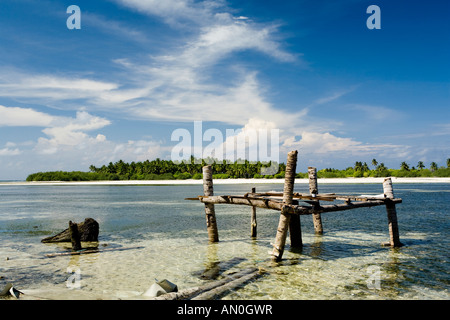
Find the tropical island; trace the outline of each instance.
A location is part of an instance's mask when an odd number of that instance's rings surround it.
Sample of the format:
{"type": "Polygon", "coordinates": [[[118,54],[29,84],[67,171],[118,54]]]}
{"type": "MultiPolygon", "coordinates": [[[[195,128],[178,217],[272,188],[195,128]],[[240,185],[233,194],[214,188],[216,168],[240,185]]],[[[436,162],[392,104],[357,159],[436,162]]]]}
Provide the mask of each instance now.
{"type": "MultiPolygon", "coordinates": [[[[170,160],[163,160],[159,159],[128,163],[121,160],[98,167],[91,165],[88,172],[78,171],[60,171],[40,172],[31,174],[27,177],[26,181],[97,181],[130,180],[173,180],[202,179],[202,167],[207,164],[211,164],[214,174],[213,179],[277,179],[284,178],[286,166],[283,162],[279,164],[277,173],[272,175],[261,175],[261,168],[270,167],[272,163],[251,162],[246,160],[230,162],[226,160],[220,161],[216,159],[197,159],[192,156],[190,160],[177,163],[170,160]]],[[[404,161],[400,165],[400,169],[390,169],[373,158],[371,162],[372,170],[366,162],[356,161],[354,165],[342,170],[331,168],[324,168],[317,171],[318,178],[337,178],[390,177],[450,177],[450,157],[446,162],[446,167],[440,166],[435,162],[431,162],[428,169],[423,162],[419,160],[416,166],[411,166],[404,161]]],[[[298,172],[295,178],[308,178],[308,173],[298,172]]]]}

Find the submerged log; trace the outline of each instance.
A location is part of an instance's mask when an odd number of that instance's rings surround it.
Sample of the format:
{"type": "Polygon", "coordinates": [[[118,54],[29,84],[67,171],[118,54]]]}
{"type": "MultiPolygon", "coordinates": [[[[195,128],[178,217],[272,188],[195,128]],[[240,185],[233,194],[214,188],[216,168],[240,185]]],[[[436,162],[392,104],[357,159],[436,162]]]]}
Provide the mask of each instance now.
{"type": "MultiPolygon", "coordinates": [[[[98,241],[99,225],[97,221],[92,218],[86,218],[83,222],[76,224],[78,228],[79,237],[80,241],[98,241]]],[[[70,230],[70,228],[68,228],[63,231],[53,236],[42,239],[41,242],[45,243],[66,242],[71,242],[72,240],[70,230]]]]}
{"type": "Polygon", "coordinates": [[[264,273],[266,271],[255,268],[250,268],[236,273],[225,278],[211,282],[201,286],[186,289],[161,295],[151,299],[154,300],[204,300],[216,298],[224,293],[240,286],[254,278],[264,273]]]}

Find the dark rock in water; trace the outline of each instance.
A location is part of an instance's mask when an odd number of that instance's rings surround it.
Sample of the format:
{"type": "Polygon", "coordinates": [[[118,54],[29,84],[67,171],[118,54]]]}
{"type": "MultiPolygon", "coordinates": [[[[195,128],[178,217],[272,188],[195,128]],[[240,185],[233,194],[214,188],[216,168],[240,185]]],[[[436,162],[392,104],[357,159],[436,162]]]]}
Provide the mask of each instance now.
{"type": "MultiPolygon", "coordinates": [[[[99,225],[97,221],[91,218],[86,218],[84,222],[78,223],[78,230],[80,237],[80,241],[98,241],[99,225]]],[[[63,231],[53,236],[42,239],[41,242],[45,243],[60,242],[71,242],[71,237],[69,227],[63,231]]]]}

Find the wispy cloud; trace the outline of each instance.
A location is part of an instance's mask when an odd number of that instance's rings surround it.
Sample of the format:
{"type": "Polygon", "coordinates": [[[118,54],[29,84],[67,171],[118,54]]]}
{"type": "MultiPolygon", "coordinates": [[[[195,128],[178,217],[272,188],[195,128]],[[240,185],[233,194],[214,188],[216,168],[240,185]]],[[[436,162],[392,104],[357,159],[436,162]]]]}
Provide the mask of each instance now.
{"type": "Polygon", "coordinates": [[[92,26],[95,27],[101,31],[106,34],[110,34],[116,37],[118,36],[123,39],[127,41],[132,41],[142,43],[149,43],[149,38],[145,33],[138,29],[133,28],[124,23],[120,21],[109,19],[108,17],[93,13],[89,12],[83,12],[82,18],[83,20],[83,26],[84,24],[86,29],[92,26]]]}
{"type": "Polygon", "coordinates": [[[337,100],[343,96],[349,93],[354,91],[356,88],[356,86],[353,86],[353,87],[345,89],[335,91],[320,98],[316,99],[313,103],[313,105],[319,105],[324,104],[337,100]]]}
{"type": "Polygon", "coordinates": [[[6,97],[15,98],[25,101],[31,101],[34,103],[41,103],[45,105],[55,101],[76,100],[94,100],[103,94],[117,89],[118,85],[114,83],[90,79],[86,77],[78,76],[71,77],[67,76],[62,76],[50,74],[32,74],[19,70],[5,69],[0,78],[0,97],[6,97]]]}
{"type": "Polygon", "coordinates": [[[346,106],[347,108],[364,113],[369,119],[377,121],[391,118],[392,120],[393,118],[400,119],[404,117],[404,114],[400,111],[382,106],[378,106],[362,104],[350,104],[346,106]]]}
{"type": "Polygon", "coordinates": [[[221,0],[195,1],[191,0],[166,0],[162,1],[158,0],[116,0],[116,2],[145,14],[150,15],[157,16],[163,19],[165,22],[173,27],[181,27],[210,24],[215,15],[216,10],[224,7],[225,2],[221,0]]]}

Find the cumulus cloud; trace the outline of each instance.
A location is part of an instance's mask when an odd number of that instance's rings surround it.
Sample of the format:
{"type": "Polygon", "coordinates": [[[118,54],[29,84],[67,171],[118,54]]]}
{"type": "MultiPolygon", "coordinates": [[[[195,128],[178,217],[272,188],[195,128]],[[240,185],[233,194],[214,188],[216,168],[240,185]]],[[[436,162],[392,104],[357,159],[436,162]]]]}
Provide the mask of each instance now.
{"type": "MultiPolygon", "coordinates": [[[[163,146],[161,141],[145,140],[130,140],[124,143],[109,140],[106,136],[98,131],[111,124],[110,120],[96,116],[84,110],[77,111],[75,117],[61,116],[56,116],[28,108],[8,107],[0,106],[0,112],[1,126],[33,126],[42,127],[43,136],[39,137],[36,141],[16,142],[7,142],[4,146],[0,146],[0,153],[3,163],[8,163],[9,170],[30,173],[40,171],[67,170],[86,170],[91,164],[100,165],[121,159],[125,161],[142,161],[160,156],[168,152],[168,148],[163,146]],[[5,162],[9,158],[21,155],[21,161],[12,160],[5,162]]],[[[6,172],[1,172],[3,178],[8,177],[6,172]]]]}
{"type": "Polygon", "coordinates": [[[0,127],[5,126],[36,126],[41,127],[50,125],[54,121],[54,117],[44,113],[28,108],[11,107],[7,107],[0,105],[0,127]]]}

